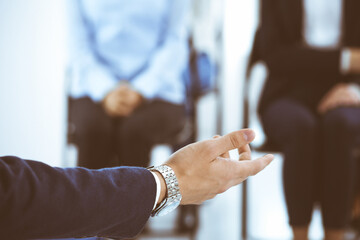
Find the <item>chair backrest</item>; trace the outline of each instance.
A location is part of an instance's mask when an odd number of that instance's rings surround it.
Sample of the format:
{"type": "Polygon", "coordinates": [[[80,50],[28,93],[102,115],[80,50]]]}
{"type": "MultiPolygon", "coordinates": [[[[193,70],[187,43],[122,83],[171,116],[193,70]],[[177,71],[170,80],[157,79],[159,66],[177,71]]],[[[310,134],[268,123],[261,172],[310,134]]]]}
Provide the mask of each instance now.
{"type": "Polygon", "coordinates": [[[253,63],[253,67],[249,70],[249,74],[244,84],[244,108],[243,116],[244,128],[252,128],[257,130],[257,137],[251,145],[252,149],[261,152],[279,152],[281,151],[280,147],[273,142],[266,138],[266,136],[262,128],[262,125],[257,113],[258,106],[268,73],[266,67],[263,63],[259,62],[257,63],[253,63]]]}
{"type": "Polygon", "coordinates": [[[262,61],[261,57],[258,51],[261,22],[262,0],[258,0],[259,8],[259,23],[256,30],[254,35],[254,39],[252,47],[246,69],[246,74],[244,86],[244,105],[243,120],[244,128],[254,127],[260,129],[259,133],[257,133],[257,137],[252,144],[252,149],[262,152],[279,152],[280,148],[266,137],[262,128],[260,119],[258,118],[257,111],[259,103],[267,77],[268,72],[265,65],[262,61]]]}
{"type": "Polygon", "coordinates": [[[204,53],[197,51],[194,47],[190,38],[189,43],[190,54],[188,67],[186,69],[183,76],[186,89],[186,104],[189,111],[193,109],[195,102],[202,96],[212,91],[216,90],[216,83],[215,79],[218,73],[218,67],[216,63],[212,61],[208,55],[204,53]]]}
{"type": "Polygon", "coordinates": [[[218,72],[218,67],[216,63],[211,61],[210,57],[207,54],[199,52],[195,49],[190,38],[189,41],[189,47],[190,51],[188,65],[184,72],[183,77],[186,90],[186,101],[185,103],[187,118],[185,125],[183,129],[178,135],[176,139],[168,140],[173,147],[175,151],[176,150],[182,147],[195,141],[197,137],[197,114],[196,105],[199,98],[210,92],[217,90],[216,82],[215,80],[217,76],[218,72]]]}

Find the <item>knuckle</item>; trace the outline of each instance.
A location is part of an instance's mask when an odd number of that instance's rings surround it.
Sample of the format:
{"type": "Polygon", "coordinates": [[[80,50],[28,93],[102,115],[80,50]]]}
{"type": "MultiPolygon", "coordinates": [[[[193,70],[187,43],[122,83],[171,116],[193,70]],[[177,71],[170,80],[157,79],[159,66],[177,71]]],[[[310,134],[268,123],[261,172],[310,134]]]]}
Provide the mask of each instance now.
{"type": "Polygon", "coordinates": [[[246,152],[245,152],[241,154],[240,153],[239,159],[242,160],[247,160],[251,159],[251,154],[246,152]]]}
{"type": "Polygon", "coordinates": [[[240,146],[241,144],[241,142],[239,138],[233,135],[229,137],[230,143],[232,147],[232,148],[236,148],[240,146]]]}

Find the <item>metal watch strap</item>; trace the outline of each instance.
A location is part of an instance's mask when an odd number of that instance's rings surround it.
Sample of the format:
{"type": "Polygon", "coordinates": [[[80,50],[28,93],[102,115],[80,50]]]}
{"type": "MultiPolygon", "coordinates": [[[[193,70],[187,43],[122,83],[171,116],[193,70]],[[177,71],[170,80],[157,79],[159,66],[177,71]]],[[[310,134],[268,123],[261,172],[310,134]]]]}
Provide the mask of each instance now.
{"type": "Polygon", "coordinates": [[[153,210],[152,215],[153,216],[157,216],[160,211],[168,205],[175,202],[180,202],[182,198],[179,187],[178,181],[176,177],[175,173],[172,168],[166,165],[159,165],[161,166],[147,168],[150,170],[159,172],[163,177],[165,181],[167,189],[165,199],[153,210]]]}

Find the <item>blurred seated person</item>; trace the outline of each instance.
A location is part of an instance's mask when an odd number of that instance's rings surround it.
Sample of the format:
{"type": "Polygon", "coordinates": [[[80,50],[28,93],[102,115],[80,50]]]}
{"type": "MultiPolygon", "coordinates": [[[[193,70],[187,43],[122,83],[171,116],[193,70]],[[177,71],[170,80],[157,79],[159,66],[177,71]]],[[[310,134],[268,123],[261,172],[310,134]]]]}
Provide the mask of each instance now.
{"type": "Polygon", "coordinates": [[[70,121],[75,127],[75,137],[78,148],[78,162],[79,166],[95,169],[117,165],[136,166],[147,166],[149,162],[149,155],[153,145],[163,142],[179,133],[183,127],[185,120],[184,102],[185,98],[185,87],[183,83],[182,75],[188,63],[188,30],[187,22],[188,0],[134,0],[130,1],[120,0],[68,0],[70,51],[71,96],[70,105],[70,121]]]}
{"type": "Polygon", "coordinates": [[[264,130],[269,140],[279,147],[284,154],[283,181],[289,219],[295,239],[306,239],[315,201],[320,204],[325,232],[325,239],[343,239],[344,231],[348,224],[352,201],[356,165],[353,151],[360,143],[356,141],[360,136],[360,16],[360,1],[354,0],[271,0],[262,0],[261,22],[254,45],[254,55],[265,62],[269,72],[260,103],[259,111],[264,130]]]}

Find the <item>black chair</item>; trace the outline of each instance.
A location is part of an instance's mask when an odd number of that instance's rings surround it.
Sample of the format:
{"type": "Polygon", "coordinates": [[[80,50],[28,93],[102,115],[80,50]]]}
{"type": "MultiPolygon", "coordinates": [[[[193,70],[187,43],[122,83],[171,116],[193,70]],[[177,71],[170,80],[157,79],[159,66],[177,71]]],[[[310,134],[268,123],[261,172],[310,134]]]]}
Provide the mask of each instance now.
{"type": "Polygon", "coordinates": [[[357,171],[359,174],[357,175],[356,182],[356,186],[355,184],[356,190],[355,195],[354,210],[358,210],[352,216],[351,222],[350,225],[351,228],[354,232],[356,236],[356,239],[360,239],[360,146],[354,153],[357,157],[358,160],[359,158],[359,162],[357,165],[357,171]]]}
{"type": "MultiPolygon", "coordinates": [[[[256,63],[260,61],[260,56],[255,47],[256,43],[254,42],[248,61],[246,72],[246,76],[244,80],[243,93],[244,98],[242,104],[243,102],[243,128],[250,128],[250,96],[249,96],[251,81],[250,83],[251,77],[251,71],[256,63]]],[[[248,237],[248,185],[247,181],[242,182],[241,200],[242,198],[241,215],[241,239],[246,240],[248,237]]],[[[251,146],[252,150],[260,152],[268,152],[266,153],[275,152],[280,152],[278,147],[273,143],[267,140],[263,144],[255,149],[251,146]]],[[[259,32],[258,28],[255,33],[254,40],[257,41],[259,32]]],[[[260,6],[261,1],[259,1],[260,6]]]]}
{"type": "MultiPolygon", "coordinates": [[[[259,55],[255,48],[253,48],[249,58],[244,86],[243,113],[243,128],[249,128],[251,124],[251,116],[256,112],[258,99],[256,99],[256,103],[251,102],[250,96],[252,81],[251,74],[253,67],[258,63],[262,63],[259,55]]],[[[246,180],[242,185],[241,199],[242,199],[241,215],[242,223],[241,230],[242,228],[242,239],[245,240],[249,238],[248,229],[248,210],[249,206],[248,195],[248,185],[246,180]]],[[[256,152],[263,153],[280,153],[282,152],[281,148],[269,139],[265,139],[265,141],[259,146],[251,145],[251,149],[256,152]]],[[[357,193],[360,197],[360,137],[358,143],[359,147],[354,150],[355,157],[358,159],[358,166],[357,187],[356,186],[357,193]]],[[[356,232],[357,236],[360,237],[360,215],[352,218],[351,225],[352,229],[356,232]]],[[[255,42],[257,38],[256,37],[259,33],[258,29],[255,34],[255,42]]],[[[262,90],[263,85],[259,90],[260,94],[259,95],[260,97],[262,90]]],[[[253,46],[257,44],[254,42],[253,46]]]]}
{"type": "MultiPolygon", "coordinates": [[[[242,234],[241,235],[241,239],[245,240],[248,239],[248,207],[249,203],[248,198],[248,185],[247,181],[242,182],[241,200],[242,198],[241,215],[241,220],[242,224],[241,229],[242,234]]],[[[244,87],[243,91],[244,96],[243,103],[243,128],[250,128],[250,115],[253,114],[254,109],[250,107],[255,103],[251,103],[249,94],[251,82],[250,81],[250,73],[245,79],[244,87]]],[[[267,139],[259,146],[254,147],[252,144],[251,147],[252,151],[263,153],[277,153],[281,152],[280,147],[275,144],[267,139]]],[[[254,54],[253,50],[250,59],[251,67],[254,63],[254,54]]]]}

